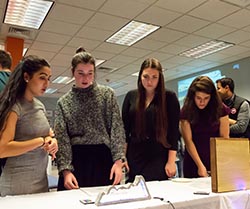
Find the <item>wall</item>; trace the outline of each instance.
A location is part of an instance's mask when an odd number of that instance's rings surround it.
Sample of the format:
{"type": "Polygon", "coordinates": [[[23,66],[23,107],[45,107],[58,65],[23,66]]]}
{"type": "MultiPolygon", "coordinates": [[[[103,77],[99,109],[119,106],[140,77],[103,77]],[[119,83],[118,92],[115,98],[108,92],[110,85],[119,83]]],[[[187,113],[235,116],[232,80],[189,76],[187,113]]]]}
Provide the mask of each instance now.
{"type": "Polygon", "coordinates": [[[221,70],[222,75],[229,77],[233,79],[235,83],[235,93],[241,96],[250,100],[250,57],[233,62],[224,65],[209,69],[199,73],[197,73],[180,78],[166,82],[166,88],[171,89],[177,93],[178,93],[178,81],[187,78],[209,72],[215,70],[221,70]],[[239,69],[234,69],[233,67],[238,64],[239,65],[239,69]]]}

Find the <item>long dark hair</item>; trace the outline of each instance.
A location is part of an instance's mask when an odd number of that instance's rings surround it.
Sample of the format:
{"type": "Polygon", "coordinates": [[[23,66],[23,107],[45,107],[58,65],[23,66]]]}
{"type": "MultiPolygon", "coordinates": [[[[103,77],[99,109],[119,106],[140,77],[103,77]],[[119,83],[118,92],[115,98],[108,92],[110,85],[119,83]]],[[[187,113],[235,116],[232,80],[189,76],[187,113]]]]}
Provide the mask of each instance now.
{"type": "Polygon", "coordinates": [[[187,119],[190,123],[194,123],[198,122],[199,118],[199,114],[200,112],[198,107],[196,106],[194,97],[196,92],[202,92],[211,95],[210,99],[206,107],[202,110],[207,116],[209,121],[218,121],[220,117],[222,109],[222,101],[220,97],[212,80],[207,76],[200,76],[196,78],[195,78],[191,84],[188,90],[187,96],[186,96],[183,107],[183,111],[187,119]]]}
{"type": "Polygon", "coordinates": [[[141,78],[142,72],[143,74],[144,69],[150,68],[155,69],[159,72],[159,80],[157,86],[155,90],[154,100],[156,105],[155,106],[155,111],[156,123],[155,128],[156,132],[155,134],[156,140],[160,143],[165,147],[169,147],[169,145],[167,141],[167,131],[168,121],[166,109],[166,92],[164,78],[161,64],[160,63],[157,59],[153,58],[148,58],[142,63],[139,74],[137,83],[138,89],[138,93],[136,105],[136,123],[137,137],[140,138],[144,138],[145,136],[145,111],[146,95],[146,91],[142,84],[141,78]]]}
{"type": "Polygon", "coordinates": [[[20,63],[19,63],[11,74],[11,75],[4,89],[0,95],[0,134],[3,129],[4,129],[4,125],[7,117],[13,106],[16,102],[16,101],[24,96],[25,91],[27,84],[25,80],[24,79],[24,73],[26,73],[32,78],[34,74],[38,71],[43,67],[50,67],[50,66],[47,61],[36,56],[31,55],[22,59],[20,63]]]}

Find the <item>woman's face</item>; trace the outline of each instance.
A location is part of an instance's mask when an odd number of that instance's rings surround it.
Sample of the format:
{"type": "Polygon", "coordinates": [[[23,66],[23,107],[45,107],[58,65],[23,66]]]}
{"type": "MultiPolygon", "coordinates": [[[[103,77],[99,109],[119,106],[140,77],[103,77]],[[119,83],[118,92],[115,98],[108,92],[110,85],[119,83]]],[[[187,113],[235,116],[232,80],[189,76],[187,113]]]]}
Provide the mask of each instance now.
{"type": "Polygon", "coordinates": [[[74,73],[75,80],[76,86],[76,87],[81,88],[86,88],[93,84],[94,78],[94,68],[93,64],[87,63],[88,64],[83,63],[79,63],[76,67],[74,73]]]}
{"type": "Polygon", "coordinates": [[[202,92],[196,92],[194,98],[196,106],[200,109],[204,109],[206,107],[210,100],[211,96],[212,95],[202,92]]]}
{"type": "Polygon", "coordinates": [[[30,95],[31,97],[36,96],[42,96],[45,92],[49,85],[51,76],[51,70],[50,68],[46,66],[47,67],[43,67],[38,71],[33,74],[32,78],[26,73],[24,74],[24,78],[27,84],[26,89],[26,95],[30,95]]]}
{"type": "Polygon", "coordinates": [[[154,92],[158,84],[159,80],[159,71],[156,69],[151,68],[147,68],[145,69],[144,69],[141,75],[141,81],[144,88],[145,88],[147,92],[154,92]]]}

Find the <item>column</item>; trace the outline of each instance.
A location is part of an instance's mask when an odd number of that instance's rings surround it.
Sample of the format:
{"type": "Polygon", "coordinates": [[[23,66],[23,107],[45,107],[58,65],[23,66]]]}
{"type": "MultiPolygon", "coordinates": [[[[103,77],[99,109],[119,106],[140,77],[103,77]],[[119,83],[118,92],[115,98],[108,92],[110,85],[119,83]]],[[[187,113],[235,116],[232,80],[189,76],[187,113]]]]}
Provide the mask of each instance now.
{"type": "Polygon", "coordinates": [[[5,43],[5,50],[11,53],[12,59],[12,65],[11,70],[13,70],[20,61],[21,60],[23,56],[24,40],[20,38],[11,37],[7,37],[5,43]]]}

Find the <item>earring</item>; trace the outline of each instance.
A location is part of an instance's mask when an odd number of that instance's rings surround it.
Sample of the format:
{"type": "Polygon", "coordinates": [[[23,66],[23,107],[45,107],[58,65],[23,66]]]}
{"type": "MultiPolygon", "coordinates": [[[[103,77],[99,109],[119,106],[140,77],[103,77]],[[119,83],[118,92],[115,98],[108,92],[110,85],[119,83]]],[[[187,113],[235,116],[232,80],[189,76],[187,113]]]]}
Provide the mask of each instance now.
{"type": "Polygon", "coordinates": [[[28,83],[29,80],[24,80],[28,83]]]}

